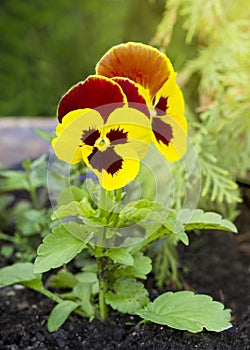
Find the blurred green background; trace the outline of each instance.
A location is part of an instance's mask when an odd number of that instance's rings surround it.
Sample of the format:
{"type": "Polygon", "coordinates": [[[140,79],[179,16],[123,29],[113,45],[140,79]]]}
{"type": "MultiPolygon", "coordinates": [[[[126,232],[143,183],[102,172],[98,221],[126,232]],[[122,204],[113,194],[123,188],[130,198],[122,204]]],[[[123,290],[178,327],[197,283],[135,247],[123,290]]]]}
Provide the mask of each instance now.
{"type": "Polygon", "coordinates": [[[0,46],[1,50],[0,61],[0,116],[53,116],[56,112],[56,107],[60,98],[72,85],[85,78],[90,74],[94,74],[95,65],[104,52],[115,44],[128,41],[139,41],[149,43],[163,15],[165,0],[52,0],[0,0],[0,46]]]}

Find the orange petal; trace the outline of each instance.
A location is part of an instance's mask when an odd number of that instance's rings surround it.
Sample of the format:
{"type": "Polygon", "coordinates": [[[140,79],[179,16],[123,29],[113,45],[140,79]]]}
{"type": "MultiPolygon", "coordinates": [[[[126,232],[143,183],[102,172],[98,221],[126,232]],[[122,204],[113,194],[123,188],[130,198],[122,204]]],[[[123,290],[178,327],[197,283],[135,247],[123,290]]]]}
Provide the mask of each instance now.
{"type": "Polygon", "coordinates": [[[62,98],[59,104],[57,113],[59,122],[61,122],[63,117],[68,113],[74,110],[88,108],[93,109],[97,109],[100,107],[106,106],[103,110],[102,117],[106,120],[109,114],[115,109],[124,105],[127,100],[125,95],[122,90],[120,86],[114,81],[105,77],[96,75],[93,75],[88,77],[85,81],[79,83],[71,88],[62,98]],[[108,104],[109,108],[106,108],[108,104]]]}
{"type": "Polygon", "coordinates": [[[115,77],[126,77],[143,86],[149,92],[150,100],[151,100],[167,81],[170,75],[174,71],[171,63],[167,56],[151,46],[140,43],[129,42],[129,43],[117,45],[112,48],[101,58],[96,67],[96,73],[110,78],[115,77]]]}

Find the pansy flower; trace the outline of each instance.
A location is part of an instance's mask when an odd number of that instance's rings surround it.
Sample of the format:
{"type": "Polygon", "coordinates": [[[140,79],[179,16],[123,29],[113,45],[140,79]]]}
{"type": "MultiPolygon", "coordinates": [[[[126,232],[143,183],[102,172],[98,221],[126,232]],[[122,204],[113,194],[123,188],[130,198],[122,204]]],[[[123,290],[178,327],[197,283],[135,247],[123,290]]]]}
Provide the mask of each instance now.
{"type": "MultiPolygon", "coordinates": [[[[96,73],[113,79],[119,83],[126,79],[134,82],[150,110],[151,116],[152,140],[157,148],[170,162],[181,158],[186,151],[187,135],[187,123],[184,114],[184,103],[182,93],[176,82],[176,74],[170,61],[167,56],[151,46],[139,43],[128,42],[130,43],[117,45],[112,48],[101,58],[96,67],[96,73]]],[[[131,98],[127,95],[128,100],[131,98]]]]}
{"type": "MultiPolygon", "coordinates": [[[[95,75],[89,77],[84,81],[79,83],[70,89],[62,98],[58,107],[58,117],[59,123],[56,129],[56,137],[52,141],[52,145],[56,155],[60,159],[70,164],[75,164],[83,160],[86,164],[97,176],[100,182],[101,186],[107,190],[113,190],[123,187],[135,178],[139,172],[140,164],[140,160],[146,155],[150,142],[150,119],[146,114],[133,107],[128,102],[127,98],[120,85],[115,81],[102,76],[95,75]]],[[[128,94],[132,95],[134,104],[141,104],[143,98],[134,83],[128,80],[125,87],[128,94]]]]}

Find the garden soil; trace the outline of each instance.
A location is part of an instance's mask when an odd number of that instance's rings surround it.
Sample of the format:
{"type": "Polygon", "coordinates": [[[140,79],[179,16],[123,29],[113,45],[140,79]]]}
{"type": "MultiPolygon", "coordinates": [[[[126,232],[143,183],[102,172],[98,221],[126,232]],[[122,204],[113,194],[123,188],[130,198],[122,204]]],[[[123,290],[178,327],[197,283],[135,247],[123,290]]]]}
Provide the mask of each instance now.
{"type": "MultiPolygon", "coordinates": [[[[49,314],[54,305],[52,301],[34,291],[18,286],[8,287],[0,290],[0,349],[13,350],[21,349],[26,350],[54,350],[58,349],[71,350],[114,350],[118,349],[135,350],[139,349],[148,350],[250,350],[250,188],[244,188],[244,203],[240,208],[242,212],[236,223],[239,229],[239,235],[223,232],[211,231],[191,236],[191,243],[189,247],[180,246],[179,251],[181,267],[181,278],[185,287],[199,293],[210,294],[215,300],[223,302],[225,307],[232,309],[232,321],[233,327],[221,333],[209,332],[205,331],[197,334],[172,329],[151,323],[140,323],[138,317],[111,312],[109,318],[104,322],[95,320],[90,323],[76,315],[72,314],[66,323],[56,333],[49,333],[46,325],[49,314]]],[[[159,295],[152,278],[146,283],[152,298],[159,295]]],[[[3,263],[0,258],[1,267],[3,263]]]]}

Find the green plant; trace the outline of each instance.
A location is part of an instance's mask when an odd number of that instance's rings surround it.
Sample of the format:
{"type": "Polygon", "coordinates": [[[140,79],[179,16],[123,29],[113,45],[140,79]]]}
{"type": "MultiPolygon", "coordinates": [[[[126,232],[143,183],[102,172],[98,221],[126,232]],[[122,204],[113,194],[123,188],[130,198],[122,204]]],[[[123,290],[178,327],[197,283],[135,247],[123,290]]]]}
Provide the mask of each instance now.
{"type": "Polygon", "coordinates": [[[143,252],[151,243],[163,237],[167,237],[188,244],[188,237],[185,232],[195,229],[220,229],[236,232],[235,226],[226,220],[221,219],[220,215],[212,213],[205,213],[200,210],[195,210],[190,221],[183,224],[182,231],[174,231],[178,221],[177,212],[168,210],[159,203],[141,200],[123,205],[120,199],[125,198],[126,193],[122,191],[106,192],[96,184],[99,194],[99,203],[98,207],[89,197],[83,196],[86,190],[74,187],[66,189],[59,198],[58,205],[53,217],[61,219],[70,218],[69,222],[60,224],[53,229],[52,234],[48,235],[38,249],[38,256],[34,264],[28,263],[18,263],[0,270],[0,283],[1,287],[12,284],[21,284],[42,293],[58,303],[52,311],[48,321],[48,327],[50,331],[54,331],[60,327],[72,311],[84,317],[91,319],[98,317],[106,319],[109,307],[124,313],[137,314],[143,319],[192,332],[198,332],[204,328],[215,331],[219,331],[230,327],[230,311],[224,309],[222,304],[212,301],[211,297],[199,295],[194,296],[191,292],[164,293],[151,303],[143,282],[152,269],[152,260],[143,252]],[[76,274],[71,273],[67,264],[83,251],[87,251],[91,260],[83,260],[83,268],[76,274]],[[62,268],[42,283],[42,274],[52,269],[50,268],[62,268]],[[108,204],[112,198],[112,209],[103,206],[104,199],[108,204]],[[46,286],[49,280],[49,286],[56,291],[52,293],[46,286]],[[121,228],[128,228],[123,238],[121,228]],[[120,245],[115,247],[118,241],[120,245]]]}
{"type": "Polygon", "coordinates": [[[1,254],[7,258],[14,254],[19,261],[32,261],[35,256],[37,247],[42,237],[44,237],[51,231],[50,218],[52,210],[46,203],[48,199],[46,188],[46,183],[47,161],[45,155],[34,161],[25,160],[22,165],[23,169],[17,170],[0,170],[0,177],[1,219],[0,240],[4,242],[1,246],[1,254]]]}
{"type": "MultiPolygon", "coordinates": [[[[45,236],[37,251],[37,256],[34,263],[18,263],[0,270],[0,286],[18,283],[42,293],[58,303],[51,312],[48,322],[49,331],[55,331],[62,325],[72,311],[91,320],[96,316],[105,321],[110,307],[121,312],[139,315],[142,319],[196,333],[203,329],[221,331],[230,327],[230,310],[206,295],[195,295],[191,292],[164,293],[152,302],[143,283],[152,269],[152,261],[147,253],[149,247],[162,238],[166,238],[166,252],[176,283],[178,282],[175,251],[175,246],[179,242],[189,245],[188,231],[200,229],[219,229],[236,233],[236,228],[230,221],[222,219],[221,215],[211,212],[204,212],[200,209],[172,208],[154,198],[153,176],[149,176],[149,170],[142,162],[152,149],[162,162],[180,160],[187,150],[187,122],[184,116],[184,103],[181,92],[175,81],[176,74],[168,57],[151,47],[140,43],[128,43],[115,46],[104,55],[96,66],[96,73],[71,88],[60,100],[58,108],[58,123],[52,144],[56,157],[73,167],[62,180],[63,189],[58,197],[51,219],[56,221],[52,233],[45,236]],[[71,273],[70,264],[77,257],[82,270],[71,273]],[[57,268],[63,268],[44,282],[42,274],[57,268]],[[141,185],[143,197],[130,199],[139,193],[134,187],[136,179],[141,185]],[[56,292],[47,288],[48,283],[56,292]],[[132,59],[128,65],[127,56],[132,59]],[[155,72],[156,63],[159,70],[155,72]]],[[[54,200],[54,184],[61,185],[60,165],[49,167],[48,174],[52,171],[54,181],[48,183],[48,188],[54,200]]],[[[25,163],[29,181],[31,197],[35,207],[37,202],[33,183],[30,179],[32,165],[25,163]]],[[[192,151],[188,159],[195,163],[192,151]]],[[[163,173],[163,184],[166,188],[166,179],[163,173]]],[[[179,188],[175,200],[180,196],[179,188]]]]}

